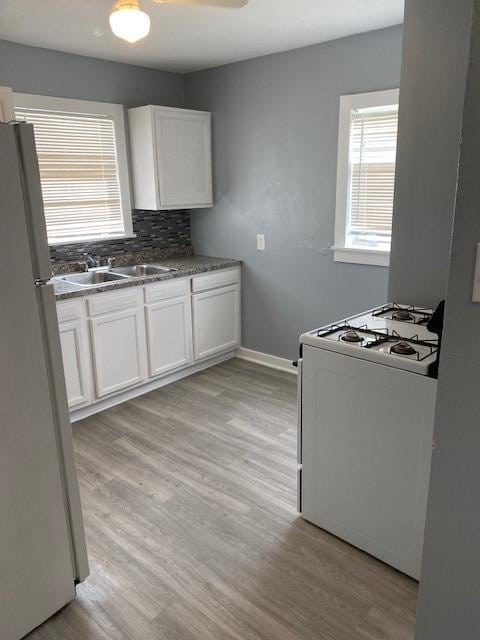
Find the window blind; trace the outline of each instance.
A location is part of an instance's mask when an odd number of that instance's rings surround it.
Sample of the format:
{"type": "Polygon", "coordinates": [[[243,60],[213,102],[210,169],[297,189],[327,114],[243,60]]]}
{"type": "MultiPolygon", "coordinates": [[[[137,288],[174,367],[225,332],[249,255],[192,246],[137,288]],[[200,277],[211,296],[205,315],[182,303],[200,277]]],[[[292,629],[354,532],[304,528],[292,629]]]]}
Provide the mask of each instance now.
{"type": "Polygon", "coordinates": [[[99,239],[124,235],[125,229],[118,172],[114,120],[109,116],[64,112],[36,109],[16,108],[16,117],[33,124],[38,158],[48,237],[49,243],[79,241],[91,238],[99,239]]]}
{"type": "Polygon", "coordinates": [[[350,168],[349,211],[347,232],[354,244],[368,243],[373,241],[390,243],[392,222],[398,118],[398,106],[352,110],[350,142],[350,168]]]}

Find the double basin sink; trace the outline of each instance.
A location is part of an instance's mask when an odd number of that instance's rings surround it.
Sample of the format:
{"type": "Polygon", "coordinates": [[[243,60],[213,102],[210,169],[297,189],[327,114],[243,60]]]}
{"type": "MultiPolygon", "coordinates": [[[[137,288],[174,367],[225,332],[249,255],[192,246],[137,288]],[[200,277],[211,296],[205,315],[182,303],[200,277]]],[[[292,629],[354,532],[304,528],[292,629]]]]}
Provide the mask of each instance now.
{"type": "Polygon", "coordinates": [[[149,264],[136,265],[119,267],[110,267],[106,269],[92,270],[85,272],[55,276],[54,279],[81,287],[93,287],[102,284],[115,282],[129,278],[142,277],[177,271],[175,268],[149,264]]]}

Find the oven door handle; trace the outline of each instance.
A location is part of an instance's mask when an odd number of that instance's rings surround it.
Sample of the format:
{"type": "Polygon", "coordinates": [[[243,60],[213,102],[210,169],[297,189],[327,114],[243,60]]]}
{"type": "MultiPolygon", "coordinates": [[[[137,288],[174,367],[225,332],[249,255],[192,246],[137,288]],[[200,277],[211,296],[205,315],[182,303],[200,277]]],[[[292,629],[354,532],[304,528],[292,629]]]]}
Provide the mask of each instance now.
{"type": "Polygon", "coordinates": [[[301,358],[297,361],[296,365],[298,369],[297,384],[297,463],[301,465],[302,463],[302,383],[303,363],[303,359],[301,358]]]}

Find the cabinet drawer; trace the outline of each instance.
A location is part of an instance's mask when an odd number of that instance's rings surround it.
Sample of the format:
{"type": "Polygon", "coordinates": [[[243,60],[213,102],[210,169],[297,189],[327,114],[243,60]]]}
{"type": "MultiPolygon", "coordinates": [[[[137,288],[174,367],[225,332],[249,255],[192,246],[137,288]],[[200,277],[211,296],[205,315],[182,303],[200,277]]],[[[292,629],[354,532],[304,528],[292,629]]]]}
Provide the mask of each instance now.
{"type": "Polygon", "coordinates": [[[88,315],[95,316],[116,311],[120,311],[129,308],[141,305],[143,301],[142,298],[142,291],[141,287],[132,286],[131,288],[123,289],[117,292],[110,292],[94,295],[88,298],[87,303],[88,315]]]}
{"type": "Polygon", "coordinates": [[[60,323],[64,322],[68,322],[76,320],[83,319],[84,313],[84,300],[68,300],[70,301],[59,302],[56,304],[58,321],[60,323]]]}
{"type": "Polygon", "coordinates": [[[192,282],[192,288],[193,292],[199,292],[230,285],[240,283],[240,269],[236,267],[232,269],[220,270],[216,272],[193,277],[192,282]]]}
{"type": "Polygon", "coordinates": [[[178,297],[184,297],[189,293],[188,280],[182,279],[176,279],[153,284],[145,287],[145,302],[146,304],[178,297]]]}

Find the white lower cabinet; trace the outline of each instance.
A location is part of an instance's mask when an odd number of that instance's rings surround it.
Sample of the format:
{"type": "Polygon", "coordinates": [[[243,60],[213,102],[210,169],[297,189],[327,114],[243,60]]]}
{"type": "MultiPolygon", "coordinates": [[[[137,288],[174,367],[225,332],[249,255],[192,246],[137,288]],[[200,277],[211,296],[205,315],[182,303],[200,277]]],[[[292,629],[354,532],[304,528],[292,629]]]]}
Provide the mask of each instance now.
{"type": "Polygon", "coordinates": [[[57,311],[67,394],[69,408],[74,409],[90,403],[92,398],[90,350],[89,349],[84,306],[82,301],[73,300],[57,303],[57,311]]]}
{"type": "Polygon", "coordinates": [[[176,278],[143,286],[133,286],[115,291],[93,294],[87,297],[58,302],[57,307],[69,406],[74,411],[117,395],[121,402],[122,393],[183,369],[187,370],[197,361],[232,351],[240,345],[240,269],[228,269],[189,278],[176,278]]]}
{"type": "Polygon", "coordinates": [[[229,286],[197,293],[192,296],[193,314],[194,358],[198,360],[212,356],[223,351],[236,348],[240,345],[240,284],[235,284],[229,286]]]}
{"type": "Polygon", "coordinates": [[[191,309],[190,280],[184,279],[174,279],[167,281],[153,284],[145,287],[145,311],[147,338],[149,373],[150,377],[156,377],[191,364],[193,359],[192,350],[192,332],[191,309]]]}
{"type": "Polygon", "coordinates": [[[191,312],[190,299],[185,297],[167,300],[146,306],[147,333],[149,364],[149,372],[151,377],[157,376],[189,364],[192,362],[191,312]]]}
{"type": "Polygon", "coordinates": [[[89,318],[90,327],[96,396],[100,398],[140,383],[147,379],[145,328],[140,292],[135,290],[126,295],[121,292],[98,294],[89,300],[89,307],[92,313],[102,311],[98,316],[89,318]],[[118,310],[122,303],[128,307],[118,310]]]}

